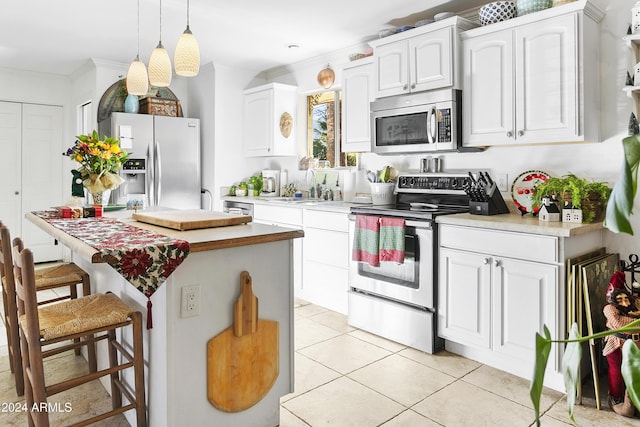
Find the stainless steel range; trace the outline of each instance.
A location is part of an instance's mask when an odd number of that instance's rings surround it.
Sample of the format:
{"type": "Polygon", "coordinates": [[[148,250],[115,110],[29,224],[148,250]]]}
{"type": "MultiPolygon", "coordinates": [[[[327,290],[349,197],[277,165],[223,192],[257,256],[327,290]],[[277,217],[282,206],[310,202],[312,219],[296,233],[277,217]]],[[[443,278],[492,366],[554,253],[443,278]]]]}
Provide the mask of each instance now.
{"type": "Polygon", "coordinates": [[[404,263],[382,262],[374,268],[369,263],[352,261],[349,275],[348,324],[431,354],[443,348],[445,342],[437,336],[437,231],[435,216],[469,211],[469,199],[464,189],[469,183],[470,176],[466,173],[435,173],[403,174],[398,177],[396,187],[397,199],[394,205],[351,207],[350,239],[353,243],[355,231],[355,220],[357,215],[405,218],[404,263]]]}

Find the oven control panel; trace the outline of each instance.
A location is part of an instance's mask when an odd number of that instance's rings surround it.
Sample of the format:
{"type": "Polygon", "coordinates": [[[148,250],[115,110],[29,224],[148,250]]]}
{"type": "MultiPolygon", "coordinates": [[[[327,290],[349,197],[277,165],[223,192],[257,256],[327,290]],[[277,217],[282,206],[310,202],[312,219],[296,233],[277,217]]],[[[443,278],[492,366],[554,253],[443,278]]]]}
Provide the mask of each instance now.
{"type": "Polygon", "coordinates": [[[469,175],[440,174],[436,175],[422,174],[414,174],[412,175],[399,175],[397,183],[397,190],[400,191],[406,190],[413,191],[423,191],[427,192],[431,190],[445,191],[447,192],[451,191],[455,192],[460,191],[464,191],[465,186],[469,181],[469,175]]]}

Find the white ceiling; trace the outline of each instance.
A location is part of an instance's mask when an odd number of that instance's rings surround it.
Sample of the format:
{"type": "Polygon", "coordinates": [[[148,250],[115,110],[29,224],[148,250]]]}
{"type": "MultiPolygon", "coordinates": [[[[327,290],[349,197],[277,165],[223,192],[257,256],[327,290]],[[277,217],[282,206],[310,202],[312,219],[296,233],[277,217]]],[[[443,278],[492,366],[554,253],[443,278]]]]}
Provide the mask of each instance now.
{"type": "MultiPolygon", "coordinates": [[[[297,62],[334,51],[359,45],[376,37],[379,30],[394,26],[409,25],[443,11],[459,12],[484,4],[490,0],[190,0],[190,28],[198,40],[203,64],[212,62],[259,71],[297,62]],[[289,44],[299,44],[299,49],[288,49],[289,44]]],[[[70,75],[90,58],[125,63],[131,62],[136,55],[137,19],[136,0],[2,0],[0,7],[0,67],[70,75]]],[[[160,31],[160,0],[140,0],[140,59],[146,63],[152,50],[158,43],[160,31]]],[[[172,58],[178,38],[186,26],[186,0],[162,0],[162,42],[172,58]]]]}

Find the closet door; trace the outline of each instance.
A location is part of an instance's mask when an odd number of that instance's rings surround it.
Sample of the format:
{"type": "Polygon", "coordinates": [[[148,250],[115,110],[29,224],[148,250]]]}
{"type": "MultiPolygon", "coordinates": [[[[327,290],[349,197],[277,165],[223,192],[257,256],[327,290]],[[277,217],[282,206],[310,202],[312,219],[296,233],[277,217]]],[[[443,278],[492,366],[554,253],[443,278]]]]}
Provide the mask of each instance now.
{"type": "MultiPolygon", "coordinates": [[[[62,204],[63,166],[70,171],[73,163],[66,157],[61,155],[64,150],[62,142],[62,107],[30,104],[23,104],[22,127],[22,153],[21,157],[22,171],[22,236],[26,246],[30,247],[34,254],[35,262],[58,260],[62,259],[62,249],[52,237],[42,231],[24,218],[24,213],[28,212],[48,209],[62,204]]],[[[68,179],[68,185],[71,185],[72,174],[69,172],[63,176],[68,179]]]]}
{"type": "Polygon", "coordinates": [[[0,151],[2,155],[2,160],[0,168],[0,219],[10,230],[14,234],[21,229],[21,190],[21,166],[22,112],[22,104],[10,102],[0,102],[0,151]]]}

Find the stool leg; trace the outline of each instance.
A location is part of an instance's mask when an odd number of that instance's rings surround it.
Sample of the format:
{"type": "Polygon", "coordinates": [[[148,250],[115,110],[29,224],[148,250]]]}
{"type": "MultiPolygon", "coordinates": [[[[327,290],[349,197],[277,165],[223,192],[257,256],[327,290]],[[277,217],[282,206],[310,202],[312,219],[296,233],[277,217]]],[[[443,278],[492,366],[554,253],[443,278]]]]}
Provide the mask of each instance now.
{"type": "MultiPolygon", "coordinates": [[[[114,409],[118,408],[122,406],[122,394],[120,389],[117,384],[121,373],[117,372],[110,374],[111,386],[112,408],[114,409]]],[[[115,330],[108,330],[108,345],[109,363],[110,369],[118,365],[117,356],[117,351],[113,344],[116,338],[115,330]]]]}
{"type": "Polygon", "coordinates": [[[137,427],[144,427],[147,425],[146,412],[146,399],[145,392],[144,369],[143,335],[142,324],[142,317],[140,312],[134,312],[132,316],[133,320],[133,333],[135,389],[137,423],[137,427]]]}
{"type": "MultiPolygon", "coordinates": [[[[77,284],[74,284],[69,286],[70,295],[70,299],[76,299],[78,298],[77,289],[77,284]]],[[[81,347],[74,348],[74,352],[76,356],[81,355],[81,347]]],[[[79,343],[81,338],[77,338],[73,340],[75,343],[79,343]]]]}
{"type": "MultiPolygon", "coordinates": [[[[87,345],[88,356],[88,360],[90,372],[96,372],[97,370],[96,346],[95,342],[87,345]]],[[[91,295],[90,278],[88,274],[82,274],[82,292],[83,296],[91,295]]]]}

